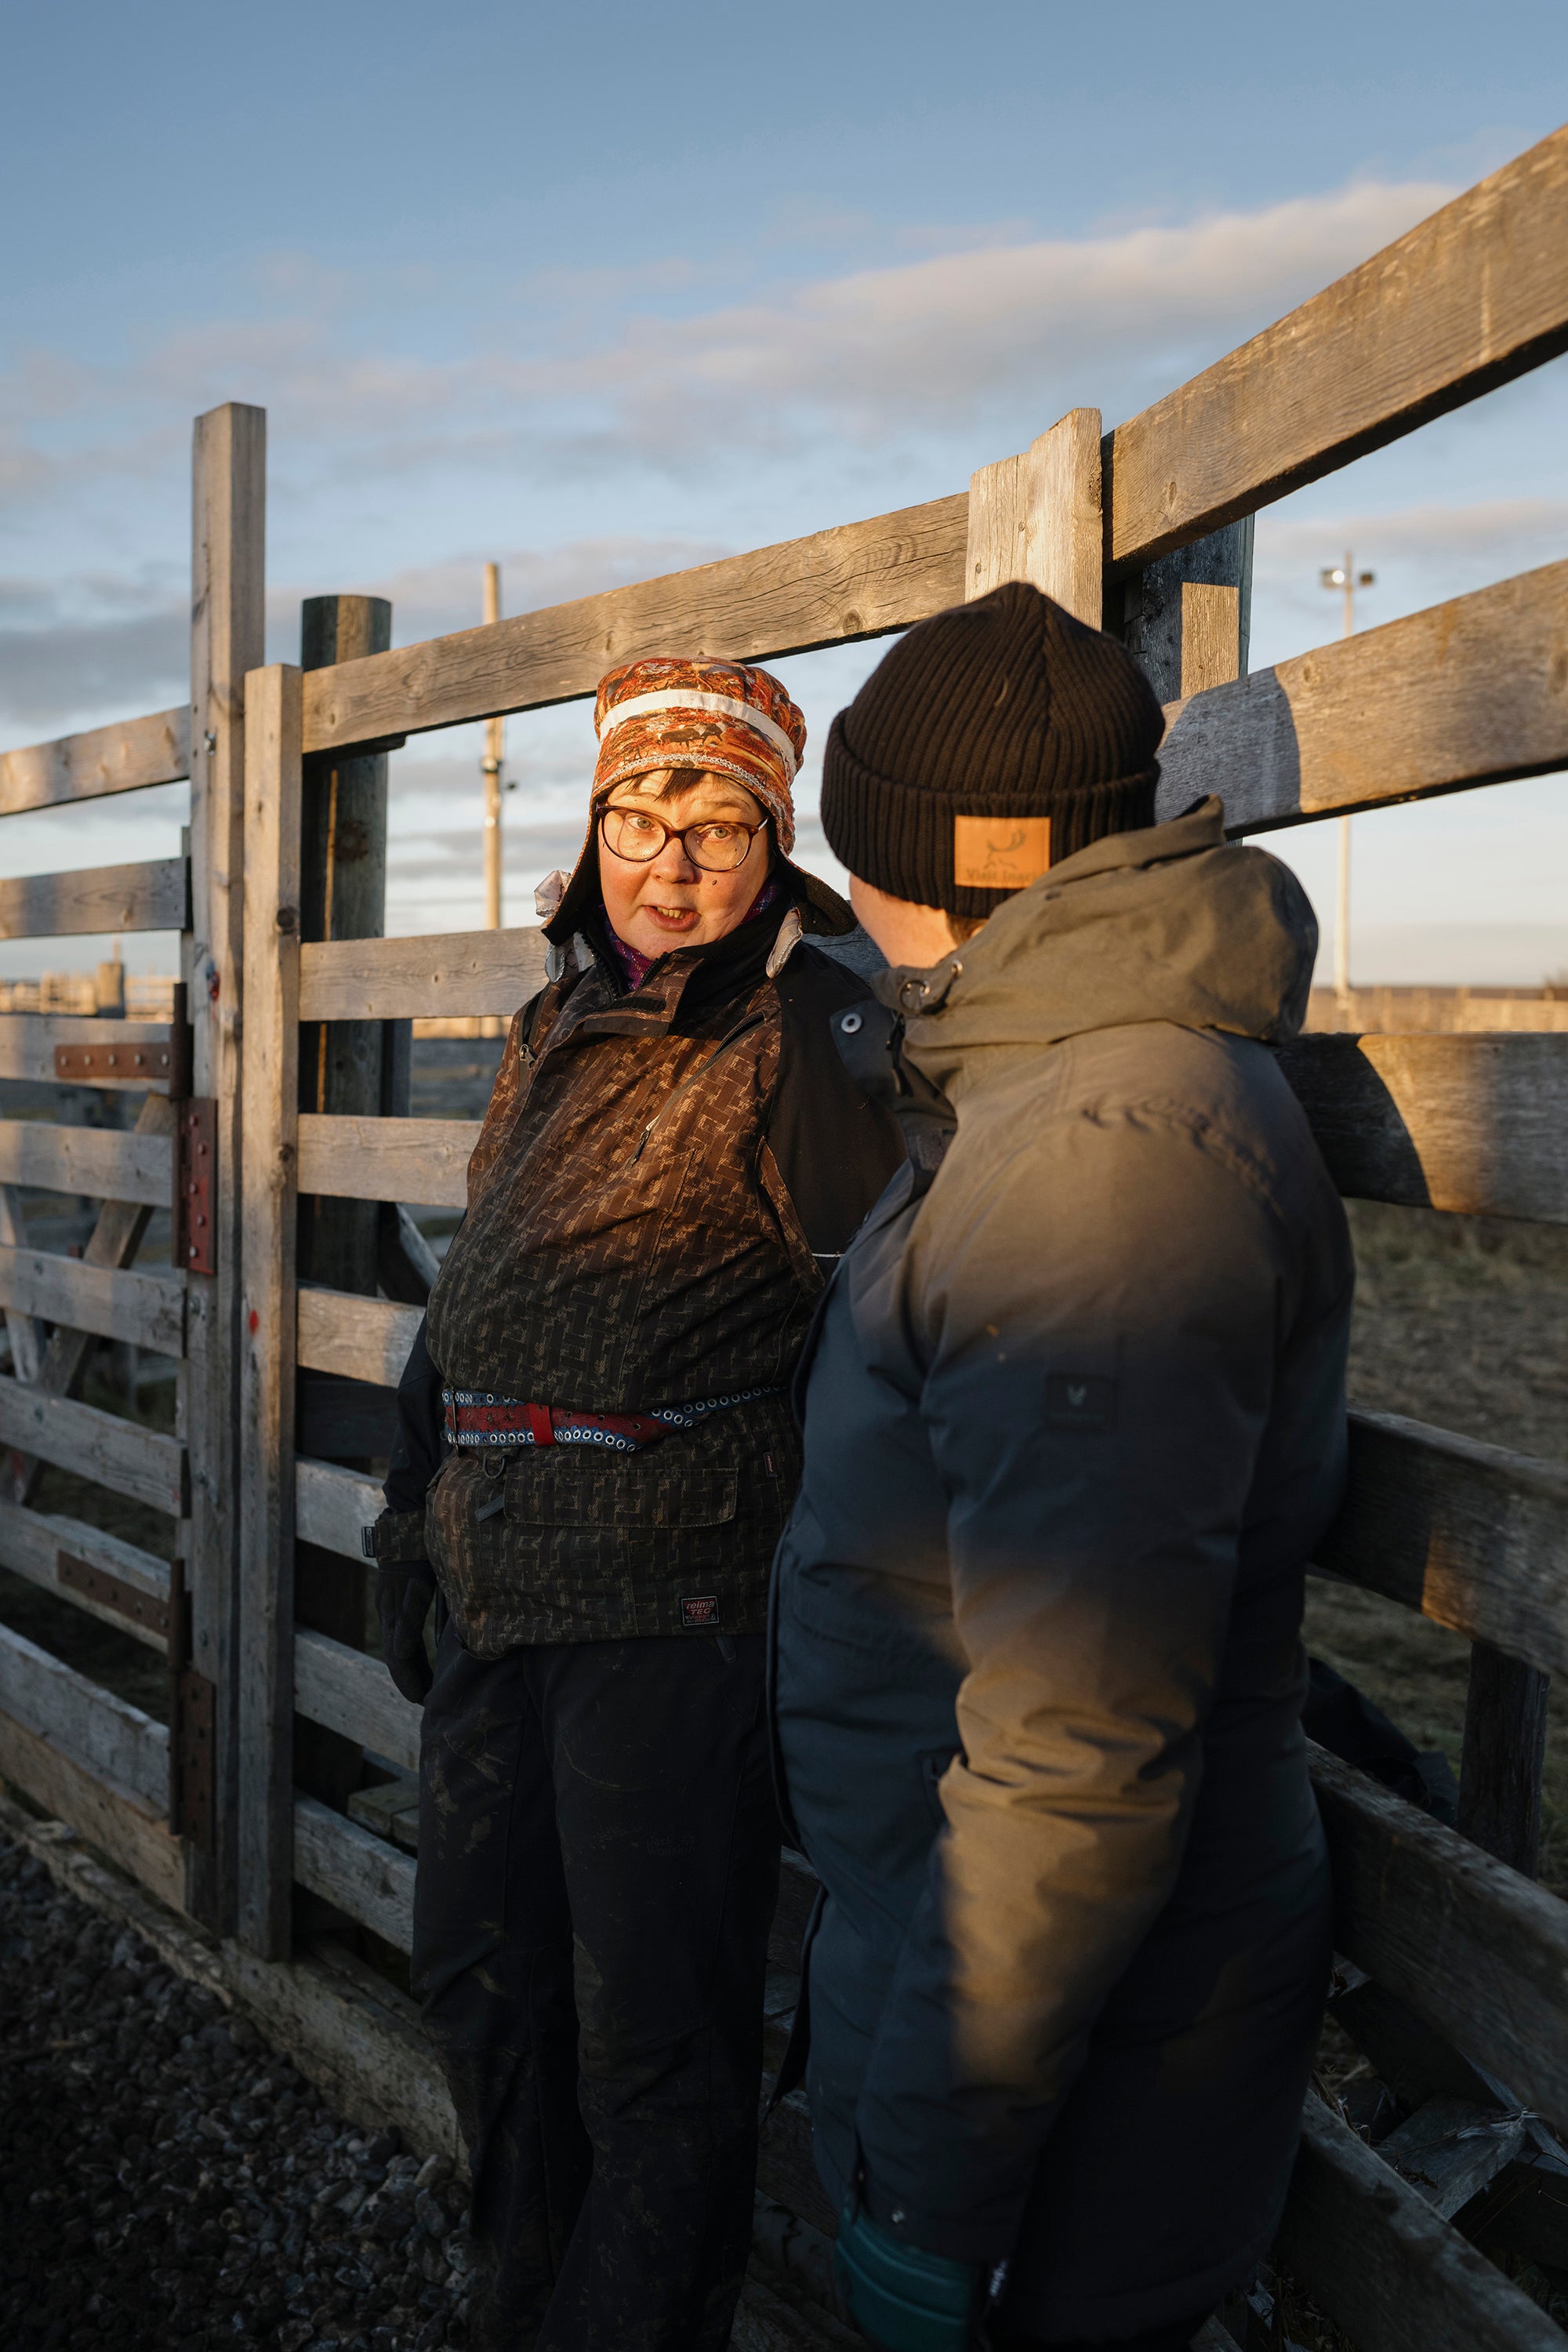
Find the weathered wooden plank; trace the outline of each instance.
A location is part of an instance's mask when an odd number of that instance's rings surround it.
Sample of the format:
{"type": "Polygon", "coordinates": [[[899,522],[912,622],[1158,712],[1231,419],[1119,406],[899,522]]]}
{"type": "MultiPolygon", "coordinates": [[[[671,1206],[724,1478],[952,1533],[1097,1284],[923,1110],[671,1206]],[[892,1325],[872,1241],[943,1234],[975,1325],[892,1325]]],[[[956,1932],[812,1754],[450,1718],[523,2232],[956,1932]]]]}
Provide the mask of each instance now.
{"type": "Polygon", "coordinates": [[[106,1690],[7,1626],[0,1625],[0,1710],[120,1793],[127,1795],[154,1814],[163,1811],[167,1780],[167,1731],[142,1711],[106,1690]]]}
{"type": "Polygon", "coordinates": [[[238,1916],[241,1939],[264,1958],[287,1958],[290,1947],[292,1788],[294,1310],[297,1216],[294,1132],[298,1115],[298,997],[301,760],[300,745],[300,672],[277,666],[251,673],[246,683],[246,767],[243,1114],[246,1158],[240,1230],[242,1255],[238,1549],[240,1592],[238,1699],[238,1916]]]}
{"type": "Polygon", "coordinates": [[[0,1376],[0,1443],[80,1475],[174,1517],[184,1515],[185,1450],[178,1440],[108,1412],[0,1376]]]}
{"type": "Polygon", "coordinates": [[[385,1505],[380,1483],[363,1475],[331,1464],[300,1457],[296,1463],[295,1482],[296,1534],[299,1540],[311,1543],[358,1560],[363,1558],[360,1530],[376,1518],[385,1505]]]}
{"type": "Polygon", "coordinates": [[[349,1738],[390,1762],[413,1771],[418,1769],[422,1709],[402,1697],[382,1659],[353,1648],[313,1629],[300,1628],[295,1634],[295,1711],[349,1738]]]}
{"type": "Polygon", "coordinates": [[[1164,705],[1203,694],[1247,674],[1255,525],[1250,516],[1169,555],[1112,584],[1106,600],[1108,627],[1117,627],[1164,705]]]}
{"type": "Polygon", "coordinates": [[[183,706],[0,754],[0,815],[46,807],[179,780],[190,773],[190,710],[183,706]]]}
{"type": "Polygon", "coordinates": [[[168,1605],[171,1585],[169,1563],[131,1543],[67,1515],[42,1513],[0,1501],[0,1565],[160,1653],[167,1649],[166,1640],[151,1620],[168,1605]],[[79,1585],[60,1580],[60,1554],[105,1572],[132,1592],[144,1596],[150,1606],[147,1620],[140,1620],[92,1598],[79,1585]]]}
{"type": "Polygon", "coordinates": [[[479,1139],[480,1122],[465,1120],[333,1118],[305,1113],[299,1118],[299,1189],[302,1192],[408,1202],[419,1205],[467,1206],[467,1165],[479,1139]]]}
{"type": "Polygon", "coordinates": [[[181,1356],[184,1339],[184,1289],[179,1276],[162,1277],[95,1266],[52,1253],[0,1246],[0,1305],[57,1324],[138,1345],[166,1355],[181,1356]]]}
{"type": "Polygon", "coordinates": [[[1316,1564],[1323,1570],[1393,1598],[1468,1637],[1550,1671],[1568,1673],[1568,1469],[1397,1416],[1355,1412],[1350,1415],[1350,1474],[1345,1505],[1318,1549],[1316,1564]]]}
{"type": "Polygon", "coordinates": [[[107,1201],[167,1207],[173,1188],[172,1145],[168,1136],[63,1126],[37,1120],[0,1118],[0,1181],[28,1189],[53,1190],[107,1201]]]}
{"type": "MultiPolygon", "coordinates": [[[[31,1316],[13,1306],[5,1308],[4,1318],[10,1352],[12,1375],[25,1382],[37,1382],[45,1342],[42,1329],[31,1316]]],[[[0,1246],[14,1248],[26,1245],[26,1228],[20,1201],[11,1186],[0,1181],[0,1246]]]]}
{"type": "Polygon", "coordinates": [[[415,1860],[308,1796],[297,1795],[293,1806],[293,1877],[400,1950],[411,1948],[415,1860]]]}
{"type": "Polygon", "coordinates": [[[1568,131],[1557,131],[1215,364],[1116,429],[1107,441],[1108,554],[1113,565],[1135,567],[1267,504],[1532,368],[1568,346],[1568,131]]]}
{"type": "Polygon", "coordinates": [[[168,1024],[85,1016],[0,1013],[0,1077],[56,1083],[55,1050],[59,1045],[91,1046],[102,1063],[89,1072],[72,1073],[71,1083],[167,1094],[172,1033],[168,1024]]]}
{"type": "Polygon", "coordinates": [[[1343,1194],[1402,1204],[1556,1223],[1568,1222],[1568,1036],[1551,1034],[1307,1034],[1279,1049],[1280,1063],[1305,1109],[1331,1173],[1343,1194]]]}
{"type": "Polygon", "coordinates": [[[312,672],[305,679],[305,751],[350,746],[589,695],[606,668],[641,655],[669,651],[752,660],[864,637],[898,628],[962,601],[968,501],[963,494],[451,635],[312,672]]]}
{"type": "Polygon", "coordinates": [[[1247,833],[1552,771],[1568,763],[1568,563],[1559,562],[1332,644],[1167,707],[1156,814],[1167,819],[1205,792],[1224,798],[1227,831],[1247,833]]]}
{"type": "Polygon", "coordinates": [[[1099,410],[1075,409],[1033,443],[1027,452],[978,470],[971,478],[965,565],[965,595],[971,600],[1010,580],[1028,581],[1097,630],[1102,618],[1101,432],[1099,410]]]}
{"type": "Polygon", "coordinates": [[[300,1366],[393,1387],[396,1386],[423,1319],[423,1309],[342,1292],[301,1286],[298,1293],[297,1361],[300,1366]]]}
{"type": "MultiPolygon", "coordinates": [[[[109,1199],[104,1202],[84,1251],[83,1264],[89,1267],[125,1268],[132,1263],[145,1232],[151,1210],[143,1202],[109,1199]]],[[[52,1395],[68,1396],[79,1382],[91,1349],[91,1336],[66,1326],[57,1328],[46,1346],[36,1386],[52,1395]]],[[[148,1095],[139,1113],[134,1140],[142,1145],[153,1144],[171,1151],[176,1115],[174,1105],[163,1096],[148,1095]]],[[[37,1456],[19,1460],[14,1471],[12,1500],[26,1504],[41,1472],[41,1462],[37,1456]]]]}
{"type": "Polygon", "coordinates": [[[1311,2094],[1304,2110],[1302,2140],[1277,2245],[1281,2261],[1364,2352],[1563,2352],[1568,2338],[1527,2295],[1435,2212],[1424,2198],[1311,2094]]]}
{"type": "Polygon", "coordinates": [[[1310,1769],[1332,1864],[1336,1914],[1335,1948],[1415,2010],[1466,2055],[1488,2069],[1562,2130],[1568,2120],[1568,1905],[1315,1746],[1310,1769]]]}
{"type": "Polygon", "coordinates": [[[300,953],[300,1019],[306,1021],[513,1014],[544,984],[545,943],[540,928],[409,938],[351,940],[303,944],[300,953]]]}
{"type": "Polygon", "coordinates": [[[0,880],[0,939],[34,938],[87,933],[184,929],[188,924],[188,860],[178,858],[0,880]]]}
{"type": "Polygon", "coordinates": [[[1426,2102],[1378,2144],[1379,2158],[1407,2179],[1442,2220],[1451,2219],[1519,2155],[1526,2141],[1527,2126],[1522,2116],[1490,2102],[1484,2104],[1440,2094],[1426,2102]]]}
{"type": "Polygon", "coordinates": [[[1529,1878],[1536,1875],[1542,1822],[1542,1776],[1548,1720],[1549,1676],[1539,1668],[1481,1641],[1472,1647],[1468,1680],[1458,1817],[1459,1832],[1529,1878]]]}
{"type": "Polygon", "coordinates": [[[210,1926],[231,1932],[237,1873],[237,1721],[229,1697],[236,1685],[237,1414],[240,1271],[240,1097],[246,676],[265,662],[266,415],[259,407],[227,402],[196,418],[193,431],[190,707],[194,714],[191,772],[192,929],[188,944],[194,1094],[215,1105],[216,1167],[211,1194],[215,1274],[191,1276],[188,1295],[187,1425],[192,1462],[190,1542],[187,1554],[194,1658],[215,1685],[215,1793],[209,1837],[190,1848],[192,1909],[210,1926]]]}
{"type": "Polygon", "coordinates": [[[152,1892],[174,1913],[184,1906],[185,1859],[179,1841],[170,1833],[161,1805],[154,1811],[140,1800],[110,1786],[45,1738],[29,1729],[0,1707],[0,1778],[20,1790],[55,1822],[66,1824],[152,1892]]]}

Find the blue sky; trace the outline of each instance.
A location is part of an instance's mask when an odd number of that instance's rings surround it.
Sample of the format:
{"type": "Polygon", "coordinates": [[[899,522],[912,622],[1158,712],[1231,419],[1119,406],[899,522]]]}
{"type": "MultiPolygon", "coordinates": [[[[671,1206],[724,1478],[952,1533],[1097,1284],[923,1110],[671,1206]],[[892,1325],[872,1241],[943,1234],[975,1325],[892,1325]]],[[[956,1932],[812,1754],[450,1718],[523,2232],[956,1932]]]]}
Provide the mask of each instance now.
{"type": "MultiPolygon", "coordinates": [[[[181,696],[191,416],[229,396],[269,410],[269,655],[295,653],[300,596],[347,588],[391,593],[403,641],[478,620],[481,562],[500,558],[509,611],[947,492],[1080,404],[1116,422],[1240,341],[1568,117],[1568,13],[1561,5],[1242,7],[805,5],[771,15],[703,7],[272,6],[57,4],[10,18],[0,203],[9,231],[0,317],[0,742],[21,742],[181,696]]],[[[1254,664],[1321,643],[1339,624],[1316,574],[1349,543],[1379,577],[1362,606],[1368,625],[1568,553],[1563,362],[1268,511],[1258,521],[1254,664]]],[[[1360,978],[1531,982],[1568,961],[1568,800],[1555,777],[1357,822],[1355,957],[1360,978]]],[[[478,742],[464,730],[395,758],[391,929],[453,929],[479,919],[478,742]]],[[[571,851],[592,747],[584,708],[510,722],[508,911],[525,920],[531,881],[571,851]]],[[[160,854],[175,845],[183,787],[0,826],[0,869],[16,872],[160,854]]],[[[878,652],[856,646],[788,666],[816,743],[878,652]]],[[[1274,838],[1331,918],[1331,826],[1274,838]]],[[[64,966],[99,950],[11,942],[0,971],[64,966]]]]}

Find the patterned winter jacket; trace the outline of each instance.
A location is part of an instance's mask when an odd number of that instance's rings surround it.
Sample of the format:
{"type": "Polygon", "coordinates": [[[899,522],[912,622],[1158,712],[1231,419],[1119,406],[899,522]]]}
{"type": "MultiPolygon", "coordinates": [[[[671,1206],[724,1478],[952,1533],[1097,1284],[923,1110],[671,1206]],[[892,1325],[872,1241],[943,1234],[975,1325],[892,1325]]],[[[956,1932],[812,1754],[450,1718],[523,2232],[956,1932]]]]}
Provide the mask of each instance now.
{"type": "Polygon", "coordinates": [[[516,1016],[468,1176],[468,1211],[442,1268],[399,1394],[401,1433],[376,1548],[386,1558],[428,1557],[465,1646],[486,1658],[524,1644],[764,1627],[770,1562],[798,1481],[801,1456],[787,1388],[825,1276],[904,1156],[897,1124],[851,1080],[831,1042],[830,1015],[868,994],[864,979],[795,935],[852,929],[848,908],[814,887],[813,898],[708,945],[663,957],[630,994],[597,920],[579,938],[565,971],[516,1016]],[[441,1390],[474,1391],[587,1412],[642,1412],[758,1391],[636,1453],[563,1444],[496,1457],[442,1444],[441,1390]]]}

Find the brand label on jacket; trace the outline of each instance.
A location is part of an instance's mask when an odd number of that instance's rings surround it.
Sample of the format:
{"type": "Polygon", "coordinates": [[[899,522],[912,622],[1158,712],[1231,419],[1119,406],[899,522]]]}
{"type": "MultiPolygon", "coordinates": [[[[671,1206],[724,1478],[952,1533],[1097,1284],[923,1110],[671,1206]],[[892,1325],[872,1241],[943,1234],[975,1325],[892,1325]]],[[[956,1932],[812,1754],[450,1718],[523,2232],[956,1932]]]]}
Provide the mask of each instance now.
{"type": "Polygon", "coordinates": [[[720,1622],[720,1603],[718,1596],[682,1596],[679,1605],[683,1626],[697,1629],[716,1629],[720,1622]]]}
{"type": "Polygon", "coordinates": [[[1049,1373],[1046,1379],[1045,1418],[1048,1428],[1095,1433],[1107,1431],[1113,1425],[1116,1391],[1115,1379],[1086,1373],[1049,1373]]]}
{"type": "Polygon", "coordinates": [[[1050,866],[1050,819],[1045,816],[1005,818],[957,814],[954,818],[953,868],[957,887],[993,889],[1021,889],[1039,878],[1050,866]]]}

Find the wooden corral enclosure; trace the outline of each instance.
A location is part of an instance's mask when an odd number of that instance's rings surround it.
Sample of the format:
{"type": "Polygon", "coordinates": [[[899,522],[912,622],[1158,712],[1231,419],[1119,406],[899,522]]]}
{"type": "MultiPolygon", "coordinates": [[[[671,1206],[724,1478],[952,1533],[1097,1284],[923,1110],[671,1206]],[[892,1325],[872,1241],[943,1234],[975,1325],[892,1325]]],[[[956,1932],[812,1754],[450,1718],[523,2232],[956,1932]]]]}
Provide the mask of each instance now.
{"type": "MultiPolygon", "coordinates": [[[[185,859],[0,882],[0,929],[10,936],[180,928],[184,990],[168,1023],[0,1013],[0,1076],[135,1095],[134,1128],[0,1119],[0,1186],[89,1195],[103,1205],[79,1260],[0,1234],[0,1297],[12,1330],[12,1372],[0,1380],[0,1444],[16,1451],[0,1512],[0,1563],[168,1655],[169,1729],[0,1624],[0,1773],[178,1907],[277,1969],[289,1968],[299,1888],[406,1949],[415,1863],[405,1846],[419,1721],[364,1646],[360,1528],[380,1507],[359,1399],[395,1384],[417,1325],[427,1265],[399,1203],[461,1205],[473,1124],[407,1116],[405,1024],[413,1018],[510,1014],[538,984],[543,959],[533,930],[384,939],[374,855],[358,883],[331,863],[345,809],[374,845],[388,750],[413,733],[589,696],[606,666],[656,649],[761,659],[893,631],[1010,577],[1027,577],[1140,654],[1169,709],[1161,814],[1217,791],[1238,835],[1568,767],[1568,559],[1260,672],[1246,670],[1252,518],[1260,507],[1568,350],[1568,131],[1546,140],[1267,331],[1110,433],[1084,407],[951,498],[396,651],[374,599],[320,600],[300,667],[263,667],[264,415],[230,404],[195,425],[192,691],[181,708],[0,756],[0,814],[97,799],[189,776],[193,809],[185,859]],[[159,1435],[73,1394],[95,1334],[179,1359],[177,1427],[159,1435]],[[33,1462],[58,1464],[166,1515],[174,1562],[29,1501],[33,1462]],[[160,1277],[132,1265],[153,1206],[175,1203],[176,1270],[160,1277]],[[364,1753],[381,1761],[380,1792],[361,1787],[364,1753]]],[[[1279,2255],[1363,2352],[1562,2352],[1568,2336],[1447,2218],[1505,2173],[1563,2240],[1568,2126],[1568,1907],[1532,1883],[1547,1677],[1568,1664],[1568,1471],[1409,1421],[1355,1415],[1351,1498],[1319,1565],[1467,1634],[1473,1643],[1459,1830],[1448,1830],[1328,1757],[1314,1767],[1339,1891],[1337,2015],[1411,2109],[1403,2171],[1313,2095],[1279,2255]]],[[[1307,1034],[1282,1055],[1343,1192],[1385,1202],[1568,1222],[1568,1034],[1307,1034]]],[[[770,2126],[763,2174],[774,2195],[827,2230],[796,2095],[770,2126]]],[[[808,1874],[790,1869],[774,1944],[790,1967],[808,1874]]]]}

